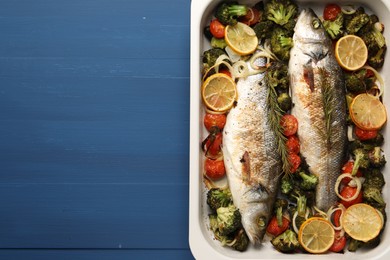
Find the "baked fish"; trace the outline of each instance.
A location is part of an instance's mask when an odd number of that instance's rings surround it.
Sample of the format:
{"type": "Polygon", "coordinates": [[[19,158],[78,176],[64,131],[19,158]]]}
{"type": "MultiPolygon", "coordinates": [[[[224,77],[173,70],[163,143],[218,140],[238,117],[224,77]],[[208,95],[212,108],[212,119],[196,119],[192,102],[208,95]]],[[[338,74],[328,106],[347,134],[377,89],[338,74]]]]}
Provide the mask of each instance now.
{"type": "Polygon", "coordinates": [[[337,202],[337,197],[334,191],[334,186],[346,156],[347,136],[345,86],[342,71],[335,58],[331,41],[315,13],[311,9],[301,10],[296,24],[293,39],[294,45],[290,53],[289,67],[291,94],[293,103],[292,114],[298,119],[298,135],[300,142],[300,153],[305,158],[311,173],[317,176],[319,180],[316,191],[316,206],[320,209],[326,211],[331,206],[337,202]]]}
{"type": "MultiPolygon", "coordinates": [[[[227,121],[223,131],[223,146],[224,162],[229,185],[235,206],[239,209],[241,216],[242,224],[250,240],[254,244],[260,244],[265,233],[266,227],[272,212],[272,208],[276,195],[278,187],[278,181],[282,171],[282,166],[277,147],[276,137],[270,125],[269,118],[269,107],[267,103],[268,93],[269,89],[266,85],[264,78],[264,72],[260,74],[252,75],[238,80],[237,85],[238,97],[236,106],[231,109],[227,117],[227,121]]],[[[265,64],[265,59],[259,58],[256,62],[265,64]]]]}

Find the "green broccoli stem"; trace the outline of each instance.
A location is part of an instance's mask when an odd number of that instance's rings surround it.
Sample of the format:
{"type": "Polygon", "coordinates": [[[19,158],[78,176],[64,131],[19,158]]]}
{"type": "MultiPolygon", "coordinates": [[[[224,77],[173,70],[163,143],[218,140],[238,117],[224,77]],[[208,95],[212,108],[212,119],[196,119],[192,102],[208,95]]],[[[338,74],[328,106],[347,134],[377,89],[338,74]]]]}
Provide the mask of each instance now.
{"type": "Polygon", "coordinates": [[[380,48],[381,48],[386,44],[385,39],[381,32],[377,29],[375,28],[377,27],[373,26],[372,32],[374,36],[374,38],[379,47],[380,48]]]}
{"type": "Polygon", "coordinates": [[[281,227],[283,224],[283,209],[282,207],[278,207],[276,211],[276,217],[278,226],[281,227]]]}
{"type": "Polygon", "coordinates": [[[357,172],[359,169],[360,165],[360,161],[363,160],[363,155],[359,154],[357,154],[355,158],[354,163],[351,174],[353,176],[355,176],[357,172]]]}
{"type": "Polygon", "coordinates": [[[305,216],[307,207],[307,200],[306,196],[302,195],[297,196],[299,197],[294,196],[297,200],[297,211],[299,216],[305,216]]]}

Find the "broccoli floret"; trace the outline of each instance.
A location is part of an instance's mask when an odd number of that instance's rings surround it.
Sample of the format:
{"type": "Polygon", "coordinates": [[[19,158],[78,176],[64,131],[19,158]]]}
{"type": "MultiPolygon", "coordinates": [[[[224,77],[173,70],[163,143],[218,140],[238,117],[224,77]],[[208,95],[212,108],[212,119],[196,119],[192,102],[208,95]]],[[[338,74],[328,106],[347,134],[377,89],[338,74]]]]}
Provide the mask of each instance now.
{"type": "Polygon", "coordinates": [[[298,8],[296,4],[289,0],[269,0],[265,5],[265,16],[268,20],[273,21],[273,22],[282,26],[288,23],[290,19],[294,19],[296,16],[298,12],[298,8]]]}
{"type": "Polygon", "coordinates": [[[271,66],[267,69],[266,74],[267,84],[272,87],[281,89],[287,91],[289,87],[289,81],[288,70],[287,65],[281,62],[273,62],[271,66]]]}
{"type": "Polygon", "coordinates": [[[291,193],[293,189],[293,184],[292,177],[287,174],[281,178],[281,183],[280,187],[281,189],[281,193],[286,195],[291,193]]]}
{"type": "Polygon", "coordinates": [[[366,69],[362,69],[351,73],[347,71],[344,75],[345,80],[345,84],[348,91],[354,94],[364,93],[365,92],[373,86],[374,82],[372,78],[367,78],[366,75],[367,71],[366,69]]]}
{"type": "Polygon", "coordinates": [[[213,37],[212,36],[210,44],[212,48],[226,49],[225,48],[227,47],[227,43],[226,42],[223,38],[220,39],[213,37]]]}
{"type": "Polygon", "coordinates": [[[360,36],[363,40],[368,48],[369,56],[371,56],[377,52],[380,49],[386,45],[385,39],[382,33],[382,28],[383,30],[382,24],[379,23],[379,18],[375,15],[370,15],[369,19],[370,18],[368,23],[359,31],[358,36],[360,36]]]}
{"type": "Polygon", "coordinates": [[[273,29],[274,25],[275,24],[271,21],[267,20],[262,20],[253,27],[254,32],[255,31],[257,38],[258,36],[259,42],[271,37],[271,33],[273,29]]]}
{"type": "Polygon", "coordinates": [[[228,244],[230,246],[235,250],[238,251],[242,252],[246,250],[248,247],[249,243],[249,239],[245,232],[243,228],[241,228],[236,231],[233,241],[228,244]]]}
{"type": "Polygon", "coordinates": [[[347,34],[356,34],[361,28],[367,24],[370,20],[369,16],[365,13],[357,14],[355,13],[354,17],[346,22],[345,27],[347,34]]]}
{"type": "Polygon", "coordinates": [[[307,208],[307,199],[305,195],[298,194],[298,196],[293,196],[297,199],[296,200],[298,215],[301,216],[305,216],[307,208]]]}
{"type": "Polygon", "coordinates": [[[293,42],[292,38],[288,35],[287,31],[279,27],[276,27],[271,33],[271,39],[270,43],[272,52],[281,60],[284,61],[288,61],[290,56],[290,50],[293,46],[293,42]]]}
{"type": "Polygon", "coordinates": [[[359,168],[366,169],[369,167],[370,163],[367,151],[362,148],[358,148],[353,151],[354,160],[354,164],[351,175],[352,174],[354,176],[359,168]]]}
{"type": "Polygon", "coordinates": [[[373,186],[365,185],[364,184],[363,191],[363,199],[369,203],[377,203],[381,206],[385,206],[386,204],[382,196],[381,191],[381,190],[373,186]]]}
{"type": "Polygon", "coordinates": [[[296,233],[289,229],[288,228],[285,232],[276,237],[271,240],[272,245],[279,251],[285,253],[291,252],[299,248],[300,246],[296,233]]]}
{"type": "Polygon", "coordinates": [[[380,168],[382,167],[386,164],[386,160],[384,155],[383,155],[381,147],[375,146],[368,154],[368,155],[371,166],[378,168],[380,168]]]}
{"type": "Polygon", "coordinates": [[[213,49],[206,50],[203,54],[203,59],[202,57],[203,65],[203,73],[207,72],[211,67],[215,65],[215,63],[219,56],[226,54],[222,49],[216,48],[211,48],[213,49]]]}
{"type": "Polygon", "coordinates": [[[218,228],[220,234],[222,235],[226,235],[231,233],[238,229],[241,225],[241,216],[239,210],[232,204],[227,207],[221,207],[216,210],[217,214],[218,228]]]}
{"type": "Polygon", "coordinates": [[[278,198],[277,198],[274,204],[274,211],[277,221],[278,225],[281,226],[283,225],[283,213],[288,207],[288,201],[284,199],[278,198]]]}
{"type": "Polygon", "coordinates": [[[367,171],[364,171],[365,182],[363,183],[364,187],[374,187],[380,190],[382,189],[385,184],[385,180],[383,175],[379,169],[375,168],[372,168],[367,171]]]}
{"type": "Polygon", "coordinates": [[[335,40],[340,38],[344,33],[344,16],[342,12],[340,12],[334,21],[329,20],[325,20],[323,21],[323,25],[326,31],[332,40],[335,40]]]}
{"type": "Polygon", "coordinates": [[[215,16],[221,23],[225,25],[229,25],[233,26],[233,25],[237,24],[237,18],[241,16],[245,16],[246,15],[248,11],[248,7],[244,5],[240,5],[236,3],[222,3],[217,7],[216,11],[215,16]]]}
{"type": "Polygon", "coordinates": [[[356,252],[358,248],[359,249],[364,243],[364,242],[351,238],[348,246],[348,251],[352,252],[356,252]]]}
{"type": "Polygon", "coordinates": [[[300,184],[301,188],[304,190],[314,190],[316,186],[318,183],[318,177],[312,174],[307,174],[303,171],[300,171],[299,174],[301,177],[303,181],[300,184]]]}
{"type": "Polygon", "coordinates": [[[384,142],[384,138],[382,133],[378,132],[377,136],[376,137],[366,141],[366,145],[377,146],[382,146],[384,142]]]}
{"type": "Polygon", "coordinates": [[[226,207],[233,203],[232,200],[232,196],[229,188],[223,189],[217,188],[213,188],[208,191],[207,196],[207,203],[211,209],[216,211],[218,208],[222,207],[226,207]]]}
{"type": "Polygon", "coordinates": [[[367,61],[369,65],[376,69],[383,67],[385,55],[386,53],[387,47],[386,45],[384,46],[376,52],[376,54],[372,56],[369,56],[368,61],[367,61]]]}
{"type": "Polygon", "coordinates": [[[284,92],[277,97],[277,101],[280,108],[281,109],[286,112],[292,108],[292,101],[291,96],[284,92]]]}

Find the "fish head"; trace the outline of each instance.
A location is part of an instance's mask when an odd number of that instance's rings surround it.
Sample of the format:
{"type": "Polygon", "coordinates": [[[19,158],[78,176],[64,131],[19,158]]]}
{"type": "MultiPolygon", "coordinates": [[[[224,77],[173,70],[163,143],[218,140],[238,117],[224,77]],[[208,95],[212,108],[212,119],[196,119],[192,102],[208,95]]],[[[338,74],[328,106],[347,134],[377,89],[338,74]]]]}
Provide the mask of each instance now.
{"type": "Polygon", "coordinates": [[[240,209],[242,217],[242,222],[249,239],[253,244],[260,244],[265,234],[268,222],[271,215],[272,211],[273,196],[268,193],[266,189],[261,186],[257,187],[254,187],[247,191],[246,195],[247,206],[240,209]]]}
{"type": "Polygon", "coordinates": [[[329,39],[323,27],[322,23],[318,17],[312,9],[308,8],[302,10],[298,17],[297,22],[295,26],[294,33],[294,38],[298,38],[306,42],[312,43],[325,41],[329,39]]]}

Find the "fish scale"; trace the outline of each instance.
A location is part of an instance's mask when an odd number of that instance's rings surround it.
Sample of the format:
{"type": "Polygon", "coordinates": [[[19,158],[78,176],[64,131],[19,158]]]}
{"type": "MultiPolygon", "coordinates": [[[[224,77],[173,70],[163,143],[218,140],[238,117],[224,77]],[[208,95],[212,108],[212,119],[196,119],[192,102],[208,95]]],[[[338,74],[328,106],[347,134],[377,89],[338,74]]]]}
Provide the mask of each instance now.
{"type": "Polygon", "coordinates": [[[312,9],[306,9],[301,11],[296,24],[293,39],[294,46],[291,50],[289,65],[290,84],[293,107],[291,113],[298,119],[298,129],[297,134],[300,141],[300,152],[307,162],[310,172],[318,177],[319,181],[316,188],[316,206],[320,209],[326,211],[337,202],[337,196],[334,191],[336,181],[346,157],[347,143],[346,108],[345,89],[343,73],[334,56],[332,43],[312,9]]]}

